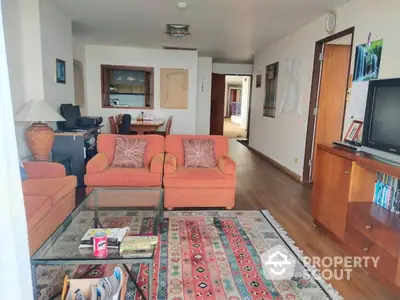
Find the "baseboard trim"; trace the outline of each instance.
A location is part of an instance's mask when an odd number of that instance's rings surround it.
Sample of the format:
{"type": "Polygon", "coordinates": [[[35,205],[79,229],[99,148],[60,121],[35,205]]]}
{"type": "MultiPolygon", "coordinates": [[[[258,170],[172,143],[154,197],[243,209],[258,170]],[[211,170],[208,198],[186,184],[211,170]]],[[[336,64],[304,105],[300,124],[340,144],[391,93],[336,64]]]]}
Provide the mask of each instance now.
{"type": "Polygon", "coordinates": [[[248,148],[259,156],[284,173],[288,175],[298,182],[301,183],[301,176],[294,172],[289,169],[278,162],[262,153],[251,146],[249,144],[248,148]]]}

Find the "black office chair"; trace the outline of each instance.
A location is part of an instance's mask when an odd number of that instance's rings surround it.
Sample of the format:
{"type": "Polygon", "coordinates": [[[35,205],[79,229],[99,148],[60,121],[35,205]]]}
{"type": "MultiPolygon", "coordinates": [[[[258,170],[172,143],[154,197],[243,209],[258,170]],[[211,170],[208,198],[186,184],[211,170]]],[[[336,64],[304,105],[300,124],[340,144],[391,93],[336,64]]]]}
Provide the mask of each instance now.
{"type": "Polygon", "coordinates": [[[124,114],[122,117],[122,121],[119,130],[119,134],[123,135],[127,135],[131,134],[130,130],[131,120],[131,115],[129,114],[124,114]]]}

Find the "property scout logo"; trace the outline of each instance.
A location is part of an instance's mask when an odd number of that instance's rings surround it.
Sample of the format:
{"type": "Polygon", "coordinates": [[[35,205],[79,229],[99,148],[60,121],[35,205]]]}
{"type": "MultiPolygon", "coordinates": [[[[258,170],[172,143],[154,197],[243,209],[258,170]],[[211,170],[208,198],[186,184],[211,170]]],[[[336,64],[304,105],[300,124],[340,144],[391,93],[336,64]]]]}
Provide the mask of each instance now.
{"type": "Polygon", "coordinates": [[[280,245],[278,245],[265,252],[261,257],[264,273],[268,274],[269,278],[277,280],[290,280],[294,275],[295,267],[296,263],[296,259],[291,251],[280,245]]]}
{"type": "Polygon", "coordinates": [[[325,257],[302,257],[305,268],[301,268],[301,263],[289,249],[281,245],[277,245],[261,255],[263,271],[267,277],[276,280],[291,280],[297,272],[301,272],[295,276],[297,277],[301,276],[305,278],[309,278],[312,277],[317,280],[321,279],[328,280],[334,279],[339,280],[350,280],[352,269],[359,267],[367,268],[370,266],[376,268],[379,262],[380,257],[372,257],[368,256],[360,257],[345,256],[325,257]]]}

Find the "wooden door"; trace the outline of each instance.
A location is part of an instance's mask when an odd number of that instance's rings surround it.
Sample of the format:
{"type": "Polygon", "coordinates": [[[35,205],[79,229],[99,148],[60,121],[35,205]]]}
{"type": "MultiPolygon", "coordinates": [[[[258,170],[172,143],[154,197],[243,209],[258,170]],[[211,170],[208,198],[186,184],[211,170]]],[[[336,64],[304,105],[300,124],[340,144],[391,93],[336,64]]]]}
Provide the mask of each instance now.
{"type": "Polygon", "coordinates": [[[329,153],[322,150],[317,150],[317,167],[315,170],[315,175],[312,198],[312,214],[315,220],[323,225],[327,229],[344,242],[345,228],[349,194],[351,172],[352,166],[352,161],[329,153]]]}
{"type": "Polygon", "coordinates": [[[217,74],[213,73],[212,76],[211,107],[210,126],[210,135],[223,135],[224,118],[225,92],[225,75],[217,74]]]}
{"type": "Polygon", "coordinates": [[[316,145],[320,143],[326,143],[331,144],[332,142],[341,140],[346,98],[350,59],[351,50],[351,46],[347,45],[338,45],[326,44],[324,47],[324,54],[320,86],[320,92],[317,109],[316,124],[316,129],[314,137],[314,156],[312,168],[312,179],[314,179],[314,172],[317,163],[316,159],[316,145]]]}

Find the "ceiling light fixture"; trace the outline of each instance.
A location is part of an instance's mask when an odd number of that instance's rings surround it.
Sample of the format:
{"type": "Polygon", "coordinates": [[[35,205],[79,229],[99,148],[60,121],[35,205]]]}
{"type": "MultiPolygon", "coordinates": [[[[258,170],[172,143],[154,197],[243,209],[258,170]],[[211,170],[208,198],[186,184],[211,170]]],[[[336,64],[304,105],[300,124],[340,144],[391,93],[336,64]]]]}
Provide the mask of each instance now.
{"type": "Polygon", "coordinates": [[[166,34],[173,38],[181,40],[186,38],[189,34],[190,35],[189,29],[190,25],[178,24],[167,24],[166,27],[166,34]]]}
{"type": "Polygon", "coordinates": [[[178,8],[181,9],[186,9],[188,5],[186,2],[178,2],[177,5],[178,8]]]}

